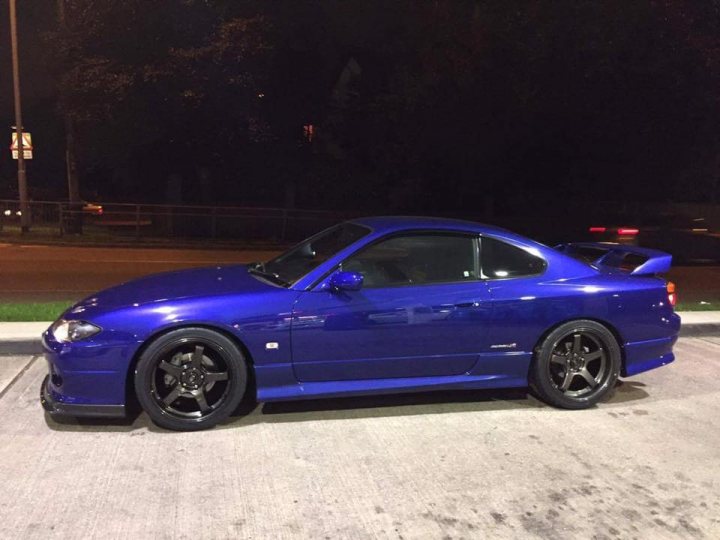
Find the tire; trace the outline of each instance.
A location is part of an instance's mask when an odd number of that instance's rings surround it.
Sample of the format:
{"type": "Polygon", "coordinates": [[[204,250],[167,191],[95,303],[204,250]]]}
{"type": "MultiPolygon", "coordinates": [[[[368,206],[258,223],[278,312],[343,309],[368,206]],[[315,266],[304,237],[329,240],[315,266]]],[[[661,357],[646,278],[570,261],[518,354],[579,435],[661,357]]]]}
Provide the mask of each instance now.
{"type": "Polygon", "coordinates": [[[614,389],[621,367],[621,350],[615,336],[603,325],[591,320],[575,320],[561,325],[548,335],[537,350],[530,369],[529,378],[531,388],[546,403],[563,409],[583,409],[591,407],[609,396],[614,389]]]}
{"type": "Polygon", "coordinates": [[[227,419],[239,405],[247,389],[248,376],[246,360],[242,352],[234,342],[220,333],[204,328],[182,328],[162,335],[153,340],[141,354],[135,370],[134,385],[139,403],[155,424],[163,428],[179,431],[192,431],[210,428],[227,419]]]}

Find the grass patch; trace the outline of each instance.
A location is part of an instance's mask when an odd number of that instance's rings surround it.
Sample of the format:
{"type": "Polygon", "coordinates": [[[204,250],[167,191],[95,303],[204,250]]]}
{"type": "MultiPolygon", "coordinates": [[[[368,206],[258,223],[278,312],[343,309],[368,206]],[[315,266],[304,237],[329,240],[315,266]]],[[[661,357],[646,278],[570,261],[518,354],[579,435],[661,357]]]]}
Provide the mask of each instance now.
{"type": "Polygon", "coordinates": [[[714,301],[693,301],[695,302],[682,301],[678,302],[675,308],[676,311],[720,311],[720,300],[716,300],[714,301]]]}
{"type": "Polygon", "coordinates": [[[41,302],[33,303],[4,303],[0,304],[0,322],[22,322],[45,321],[53,321],[74,302],[69,300],[67,301],[41,302]]]}

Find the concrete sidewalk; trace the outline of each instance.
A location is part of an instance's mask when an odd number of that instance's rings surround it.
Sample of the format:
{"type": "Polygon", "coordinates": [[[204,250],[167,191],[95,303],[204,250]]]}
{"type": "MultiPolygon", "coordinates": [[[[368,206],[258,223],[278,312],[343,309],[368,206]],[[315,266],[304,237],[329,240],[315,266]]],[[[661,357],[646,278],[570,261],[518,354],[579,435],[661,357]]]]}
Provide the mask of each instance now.
{"type": "Polygon", "coordinates": [[[0,324],[0,354],[34,354],[42,352],[41,339],[42,333],[50,326],[51,322],[5,322],[0,324]]]}
{"type": "MultiPolygon", "coordinates": [[[[50,326],[51,322],[12,322],[10,323],[0,323],[0,354],[34,354],[42,352],[41,341],[41,334],[50,326]]],[[[720,336],[720,311],[697,311],[695,312],[678,312],[682,319],[681,337],[720,336]]]]}
{"type": "Polygon", "coordinates": [[[432,540],[440,538],[566,540],[584,539],[693,540],[720,538],[720,366],[720,338],[682,338],[676,346],[677,362],[621,382],[607,402],[584,411],[563,411],[541,404],[525,391],[462,391],[264,404],[235,417],[215,429],[198,433],[174,433],[157,429],[143,412],[120,421],[57,419],[44,415],[37,394],[48,367],[38,356],[6,356],[0,359],[0,539],[46,540],[61,539],[232,539],[432,540]]]}
{"type": "Polygon", "coordinates": [[[720,336],[720,311],[684,311],[678,313],[681,317],[682,323],[680,335],[684,337],[720,336]]]}

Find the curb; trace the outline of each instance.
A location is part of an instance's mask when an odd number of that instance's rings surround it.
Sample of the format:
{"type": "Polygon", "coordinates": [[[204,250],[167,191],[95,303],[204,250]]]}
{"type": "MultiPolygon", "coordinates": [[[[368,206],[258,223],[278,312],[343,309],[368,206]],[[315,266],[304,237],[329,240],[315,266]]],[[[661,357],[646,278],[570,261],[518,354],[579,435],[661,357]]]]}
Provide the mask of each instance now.
{"type": "Polygon", "coordinates": [[[0,355],[33,355],[42,354],[43,349],[40,338],[30,340],[27,339],[23,340],[16,340],[0,341],[0,355]]]}
{"type": "Polygon", "coordinates": [[[720,323],[705,323],[701,324],[691,324],[681,325],[680,333],[680,337],[703,337],[720,336],[720,323]]]}
{"type": "MultiPolygon", "coordinates": [[[[0,355],[35,355],[44,353],[40,338],[35,339],[27,339],[0,341],[0,355]]],[[[720,337],[720,323],[706,323],[702,324],[686,324],[681,326],[680,337],[720,337]]]]}

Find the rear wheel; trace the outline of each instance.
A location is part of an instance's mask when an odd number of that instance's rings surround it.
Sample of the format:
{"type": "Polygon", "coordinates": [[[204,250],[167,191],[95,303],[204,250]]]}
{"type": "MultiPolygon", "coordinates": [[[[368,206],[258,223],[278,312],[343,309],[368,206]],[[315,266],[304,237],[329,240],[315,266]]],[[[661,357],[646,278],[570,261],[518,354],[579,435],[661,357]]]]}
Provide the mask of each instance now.
{"type": "Polygon", "coordinates": [[[224,420],[238,407],[247,387],[247,370],[244,356],[234,342],[221,334],[205,328],[186,328],[172,331],[157,338],[145,349],[138,362],[135,373],[135,389],[138,400],[143,408],[156,424],[167,429],[187,431],[209,428],[224,420]]]}
{"type": "Polygon", "coordinates": [[[537,351],[530,372],[530,385],[544,401],[558,407],[570,409],[581,409],[593,406],[611,393],[619,376],[621,361],[620,348],[613,334],[604,326],[594,321],[586,320],[578,320],[563,324],[548,335],[537,351]]]}

